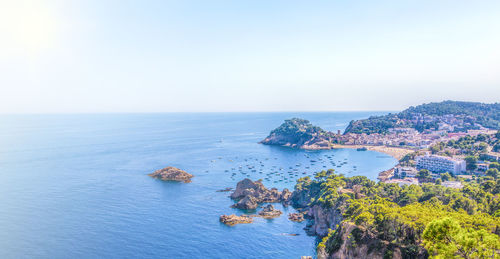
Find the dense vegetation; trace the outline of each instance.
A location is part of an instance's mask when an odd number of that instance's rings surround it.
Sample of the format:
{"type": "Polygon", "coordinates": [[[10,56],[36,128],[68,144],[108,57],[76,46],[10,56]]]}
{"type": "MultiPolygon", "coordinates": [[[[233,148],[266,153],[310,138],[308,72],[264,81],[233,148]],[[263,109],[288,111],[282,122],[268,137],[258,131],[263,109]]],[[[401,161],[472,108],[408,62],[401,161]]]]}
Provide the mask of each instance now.
{"type": "Polygon", "coordinates": [[[408,108],[400,114],[400,118],[410,118],[414,114],[421,114],[439,116],[450,114],[455,115],[466,115],[475,118],[475,122],[489,128],[500,129],[500,103],[488,104],[476,102],[443,101],[445,102],[434,103],[430,103],[408,108]]]}
{"type": "Polygon", "coordinates": [[[359,120],[355,121],[351,121],[347,128],[346,127],[345,133],[355,133],[359,134],[364,133],[368,134],[375,133],[384,134],[382,133],[387,133],[388,129],[393,128],[399,127],[403,128],[410,127],[410,128],[415,126],[411,123],[405,122],[398,117],[398,114],[390,114],[383,116],[372,116],[367,119],[359,120]]]}
{"type": "Polygon", "coordinates": [[[476,123],[485,127],[495,129],[500,129],[500,103],[488,104],[473,102],[445,101],[444,102],[423,104],[415,107],[411,107],[397,114],[390,114],[383,116],[377,116],[362,120],[352,121],[344,133],[386,133],[389,128],[402,127],[409,127],[414,128],[420,131],[437,127],[437,122],[433,121],[419,120],[415,121],[415,118],[420,118],[424,116],[436,116],[453,115],[463,120],[464,124],[462,128],[457,127],[456,131],[477,128],[476,123]]]}
{"type": "Polygon", "coordinates": [[[457,140],[450,140],[446,142],[440,142],[430,147],[430,151],[434,154],[448,155],[461,154],[461,155],[478,156],[479,157],[484,154],[491,150],[496,152],[500,151],[500,131],[496,134],[488,135],[484,134],[480,134],[476,136],[468,136],[462,137],[457,140]]]}
{"type": "Polygon", "coordinates": [[[306,143],[311,143],[325,140],[327,144],[328,143],[333,142],[335,135],[332,133],[324,130],[317,126],[312,125],[308,120],[297,118],[293,118],[287,120],[277,128],[271,131],[269,136],[260,143],[266,144],[281,145],[296,145],[298,148],[306,143]]]}
{"type": "Polygon", "coordinates": [[[318,172],[314,179],[307,177],[299,179],[295,188],[302,196],[306,195],[311,201],[309,206],[319,205],[325,208],[332,208],[342,215],[343,221],[326,236],[318,246],[329,254],[336,252],[345,240],[342,239],[342,227],[347,223],[356,226],[348,235],[354,240],[350,245],[357,246],[364,242],[370,245],[369,251],[384,248],[385,253],[384,258],[391,258],[395,247],[401,251],[403,258],[423,258],[429,256],[436,258],[500,258],[500,180],[497,175],[481,177],[469,182],[464,183],[464,188],[458,190],[430,183],[400,187],[396,184],[376,183],[362,176],[347,177],[335,174],[333,170],[318,172]],[[369,243],[365,237],[372,237],[369,243]]]}
{"type": "Polygon", "coordinates": [[[324,130],[317,126],[312,125],[308,120],[297,118],[291,118],[293,119],[288,119],[282,124],[277,128],[271,131],[271,134],[286,135],[292,135],[298,138],[307,137],[311,137],[313,134],[326,132],[324,130]]]}

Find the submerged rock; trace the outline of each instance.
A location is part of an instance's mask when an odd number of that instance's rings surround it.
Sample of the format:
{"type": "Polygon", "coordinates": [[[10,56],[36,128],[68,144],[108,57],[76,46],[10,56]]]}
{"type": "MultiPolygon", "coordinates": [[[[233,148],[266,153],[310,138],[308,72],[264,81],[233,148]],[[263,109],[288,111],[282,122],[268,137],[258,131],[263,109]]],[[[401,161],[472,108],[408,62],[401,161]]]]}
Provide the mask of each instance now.
{"type": "Polygon", "coordinates": [[[293,236],[298,236],[301,234],[295,233],[283,233],[280,235],[293,236]]]}
{"type": "Polygon", "coordinates": [[[218,192],[229,192],[233,190],[233,188],[229,187],[227,187],[227,188],[215,191],[218,192]]]}
{"type": "Polygon", "coordinates": [[[148,175],[156,179],[159,179],[165,181],[175,181],[184,182],[186,183],[191,182],[192,175],[180,169],[173,167],[170,166],[165,168],[157,170],[154,172],[148,175]]]}
{"type": "Polygon", "coordinates": [[[266,218],[274,218],[278,217],[283,213],[279,210],[275,209],[273,205],[269,204],[266,207],[258,213],[261,217],[266,218]]]}
{"type": "Polygon", "coordinates": [[[232,226],[237,224],[241,224],[252,223],[253,221],[253,219],[251,217],[243,215],[242,216],[238,216],[234,214],[230,215],[221,215],[219,221],[227,225],[232,226]]]}

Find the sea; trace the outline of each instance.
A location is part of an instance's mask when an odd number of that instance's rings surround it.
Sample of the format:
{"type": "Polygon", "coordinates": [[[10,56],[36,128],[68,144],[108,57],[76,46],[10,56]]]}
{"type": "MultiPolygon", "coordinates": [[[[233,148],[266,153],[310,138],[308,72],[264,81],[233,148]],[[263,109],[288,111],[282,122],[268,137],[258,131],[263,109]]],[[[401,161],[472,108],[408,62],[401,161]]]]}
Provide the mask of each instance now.
{"type": "Polygon", "coordinates": [[[228,197],[230,193],[216,191],[234,186],[246,177],[255,180],[262,179],[265,186],[292,190],[297,179],[330,168],[347,176],[362,175],[375,181],[378,173],[394,166],[397,161],[388,155],[372,151],[358,151],[354,149],[307,151],[283,147],[262,145],[258,143],[286,119],[296,117],[308,119],[314,124],[331,131],[344,130],[350,121],[382,114],[386,112],[290,112],[286,113],[162,113],[140,114],[58,114],[0,115],[0,258],[295,258],[315,256],[316,238],[305,234],[303,229],[307,224],[289,221],[286,216],[295,209],[273,204],[285,214],[275,219],[255,218],[254,223],[229,227],[219,222],[219,215],[247,213],[230,207],[234,202],[228,197]],[[165,182],[151,178],[147,174],[167,166],[177,167],[195,175],[191,183],[165,182]]]}

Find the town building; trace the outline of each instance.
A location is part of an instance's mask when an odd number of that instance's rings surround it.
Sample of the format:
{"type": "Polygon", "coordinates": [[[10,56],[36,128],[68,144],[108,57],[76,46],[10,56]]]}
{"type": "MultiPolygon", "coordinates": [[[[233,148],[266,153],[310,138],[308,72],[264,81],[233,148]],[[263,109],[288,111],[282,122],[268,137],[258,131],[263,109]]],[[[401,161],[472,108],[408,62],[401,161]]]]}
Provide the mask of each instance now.
{"type": "Polygon", "coordinates": [[[388,129],[389,133],[399,133],[414,134],[418,134],[418,131],[413,128],[390,128],[388,129]]]}
{"type": "Polygon", "coordinates": [[[415,177],[417,177],[416,176],[418,172],[414,167],[406,167],[396,166],[394,169],[394,177],[398,178],[415,177]]]}
{"type": "Polygon", "coordinates": [[[498,161],[500,160],[500,153],[494,152],[490,152],[488,153],[483,155],[484,157],[485,158],[489,160],[498,161]]]}
{"type": "Polygon", "coordinates": [[[447,172],[455,174],[458,174],[466,171],[466,162],[460,159],[456,159],[449,157],[433,155],[426,154],[426,155],[416,157],[416,166],[418,170],[425,169],[435,173],[442,173],[447,172]]]}

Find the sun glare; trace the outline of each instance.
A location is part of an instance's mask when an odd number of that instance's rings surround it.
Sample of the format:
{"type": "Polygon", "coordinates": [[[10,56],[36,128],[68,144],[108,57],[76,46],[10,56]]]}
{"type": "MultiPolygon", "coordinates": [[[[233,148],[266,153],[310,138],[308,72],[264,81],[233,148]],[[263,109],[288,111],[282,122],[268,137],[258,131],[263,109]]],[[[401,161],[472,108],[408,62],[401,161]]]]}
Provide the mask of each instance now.
{"type": "Polygon", "coordinates": [[[57,23],[54,14],[50,9],[38,2],[25,1],[15,2],[0,1],[0,55],[15,56],[30,56],[37,55],[51,47],[55,41],[57,23]]]}

